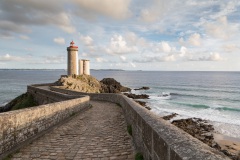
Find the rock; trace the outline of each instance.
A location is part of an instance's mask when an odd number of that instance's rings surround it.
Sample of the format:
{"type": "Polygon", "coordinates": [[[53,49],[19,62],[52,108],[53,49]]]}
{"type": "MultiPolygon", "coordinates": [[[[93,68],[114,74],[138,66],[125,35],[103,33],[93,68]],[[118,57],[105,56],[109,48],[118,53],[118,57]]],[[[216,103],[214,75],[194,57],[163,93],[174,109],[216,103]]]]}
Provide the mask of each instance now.
{"type": "Polygon", "coordinates": [[[152,109],[148,106],[146,106],[146,102],[135,100],[135,102],[136,102],[142,106],[149,110],[150,110],[152,109]]]}
{"type": "Polygon", "coordinates": [[[189,119],[186,119],[176,120],[171,123],[180,128],[194,137],[197,138],[206,144],[210,146],[213,146],[215,142],[214,141],[213,135],[212,133],[214,130],[213,126],[205,123],[207,122],[201,119],[195,118],[187,118],[189,119]]]}
{"type": "Polygon", "coordinates": [[[145,108],[149,110],[151,110],[151,108],[147,106],[145,108]]]}
{"type": "Polygon", "coordinates": [[[130,88],[122,86],[121,84],[114,79],[112,78],[105,78],[100,81],[103,85],[102,86],[104,93],[113,93],[126,92],[130,92],[131,90],[130,88]]]}
{"type": "Polygon", "coordinates": [[[144,94],[138,95],[130,93],[125,93],[123,94],[130,98],[135,99],[149,99],[149,95],[144,94]]]}
{"type": "Polygon", "coordinates": [[[145,107],[146,106],[146,102],[136,100],[134,101],[141,105],[145,107]]]}
{"type": "Polygon", "coordinates": [[[149,90],[151,88],[144,86],[143,87],[135,89],[133,90],[149,90]]]}
{"type": "Polygon", "coordinates": [[[100,82],[95,78],[89,75],[78,75],[80,76],[75,76],[61,77],[56,83],[55,81],[55,85],[60,86],[60,88],[65,89],[75,90],[80,92],[93,93],[100,93],[102,91],[102,87],[100,82]]]}
{"type": "Polygon", "coordinates": [[[127,87],[122,86],[121,84],[114,79],[112,78],[104,78],[103,80],[99,81],[95,78],[93,76],[87,75],[81,75],[75,76],[77,75],[73,76],[63,76],[56,82],[55,83],[56,86],[59,86],[59,88],[66,89],[75,90],[80,92],[93,93],[117,93],[131,91],[131,89],[127,87]]]}
{"type": "Polygon", "coordinates": [[[164,120],[169,120],[173,118],[178,115],[177,113],[173,113],[173,114],[162,117],[164,120]]]}
{"type": "Polygon", "coordinates": [[[8,103],[4,106],[0,108],[0,113],[3,112],[5,112],[13,110],[21,109],[31,107],[37,106],[38,104],[34,99],[32,95],[28,93],[25,93],[17,97],[8,103]]]}

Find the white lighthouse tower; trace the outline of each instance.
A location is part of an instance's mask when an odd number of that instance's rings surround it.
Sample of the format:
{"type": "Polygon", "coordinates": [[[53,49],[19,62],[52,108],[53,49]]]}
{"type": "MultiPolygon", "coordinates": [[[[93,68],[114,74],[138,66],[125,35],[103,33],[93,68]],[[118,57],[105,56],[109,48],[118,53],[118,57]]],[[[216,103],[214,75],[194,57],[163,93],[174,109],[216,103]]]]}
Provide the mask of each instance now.
{"type": "Polygon", "coordinates": [[[68,61],[67,74],[70,75],[70,76],[76,74],[74,75],[78,75],[78,46],[74,46],[74,42],[73,41],[71,42],[69,47],[67,47],[68,55],[68,61]]]}

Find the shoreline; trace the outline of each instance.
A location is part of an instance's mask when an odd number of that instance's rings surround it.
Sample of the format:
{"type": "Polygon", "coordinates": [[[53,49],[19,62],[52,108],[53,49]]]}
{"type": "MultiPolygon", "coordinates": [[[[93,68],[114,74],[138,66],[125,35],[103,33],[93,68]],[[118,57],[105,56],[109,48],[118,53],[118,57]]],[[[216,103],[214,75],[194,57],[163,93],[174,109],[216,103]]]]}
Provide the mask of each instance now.
{"type": "Polygon", "coordinates": [[[214,141],[220,146],[222,150],[226,150],[227,151],[231,154],[232,154],[240,156],[240,138],[230,137],[222,134],[216,133],[213,134],[214,138],[214,141]]]}
{"type": "Polygon", "coordinates": [[[210,123],[212,122],[208,120],[204,120],[200,118],[193,118],[195,117],[183,119],[185,118],[175,120],[177,119],[174,118],[179,115],[176,113],[169,113],[168,115],[162,116],[160,114],[160,117],[191,135],[211,147],[226,155],[233,160],[240,160],[240,138],[239,138],[228,136],[218,132],[215,128],[213,124],[210,123]]]}

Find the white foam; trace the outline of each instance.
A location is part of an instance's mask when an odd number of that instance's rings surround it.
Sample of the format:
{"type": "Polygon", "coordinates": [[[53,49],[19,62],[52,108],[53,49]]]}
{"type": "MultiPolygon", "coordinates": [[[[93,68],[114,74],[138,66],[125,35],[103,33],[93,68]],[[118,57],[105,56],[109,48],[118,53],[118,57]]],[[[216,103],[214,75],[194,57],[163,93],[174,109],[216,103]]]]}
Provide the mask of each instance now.
{"type": "Polygon", "coordinates": [[[208,120],[214,127],[217,132],[222,134],[225,135],[233,137],[240,138],[240,120],[239,113],[232,114],[228,114],[228,112],[219,110],[216,109],[223,106],[216,106],[212,108],[204,109],[200,108],[193,108],[185,107],[187,108],[182,107],[180,108],[176,106],[170,105],[167,100],[163,100],[161,101],[155,101],[149,103],[152,108],[152,112],[153,112],[161,116],[169,115],[170,114],[175,113],[180,114],[172,119],[172,120],[189,118],[193,117],[200,118],[206,120],[208,120]]]}

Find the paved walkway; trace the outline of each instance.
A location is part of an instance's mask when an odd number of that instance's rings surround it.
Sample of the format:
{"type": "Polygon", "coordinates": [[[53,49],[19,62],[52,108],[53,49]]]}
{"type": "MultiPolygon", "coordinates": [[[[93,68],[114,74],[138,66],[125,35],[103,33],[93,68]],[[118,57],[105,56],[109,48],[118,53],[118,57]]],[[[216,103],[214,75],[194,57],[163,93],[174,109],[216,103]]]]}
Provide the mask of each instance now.
{"type": "Polygon", "coordinates": [[[91,101],[93,107],[85,112],[78,115],[66,123],[60,126],[55,128],[50,132],[39,138],[29,145],[19,150],[19,152],[15,153],[12,159],[16,160],[41,159],[56,159],[58,160],[71,159],[79,160],[83,159],[85,160],[90,159],[109,160],[107,159],[127,160],[134,159],[134,149],[129,135],[127,132],[127,128],[126,123],[123,116],[122,109],[115,104],[107,102],[91,101]]]}

